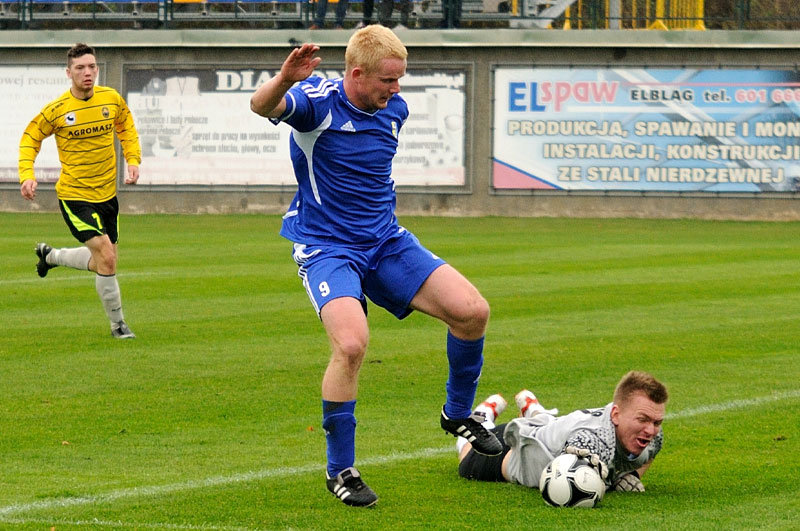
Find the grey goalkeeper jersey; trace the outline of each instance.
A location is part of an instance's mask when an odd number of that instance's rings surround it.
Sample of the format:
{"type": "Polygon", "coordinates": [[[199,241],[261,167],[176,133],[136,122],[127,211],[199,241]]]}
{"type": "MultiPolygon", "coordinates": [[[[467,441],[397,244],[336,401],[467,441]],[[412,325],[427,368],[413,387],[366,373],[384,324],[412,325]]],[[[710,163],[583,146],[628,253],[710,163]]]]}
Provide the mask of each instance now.
{"type": "Polygon", "coordinates": [[[637,469],[656,456],[661,448],[663,440],[663,430],[657,435],[639,456],[632,456],[617,442],[615,427],[610,418],[612,403],[602,408],[578,410],[558,418],[542,412],[531,418],[517,418],[509,422],[504,431],[505,442],[513,450],[507,464],[507,470],[513,482],[537,489],[541,473],[550,461],[562,453],[567,446],[573,446],[588,449],[591,453],[598,454],[601,460],[609,466],[609,474],[606,482],[609,487],[618,477],[637,469]]]}

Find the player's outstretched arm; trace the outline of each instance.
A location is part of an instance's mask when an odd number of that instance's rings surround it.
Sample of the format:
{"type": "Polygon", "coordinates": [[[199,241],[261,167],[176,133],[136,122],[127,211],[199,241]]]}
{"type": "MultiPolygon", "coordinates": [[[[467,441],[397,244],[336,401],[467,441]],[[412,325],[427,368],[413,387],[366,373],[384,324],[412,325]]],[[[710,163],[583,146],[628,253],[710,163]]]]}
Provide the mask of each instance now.
{"type": "Polygon", "coordinates": [[[252,111],[262,116],[270,118],[277,118],[283,113],[286,107],[284,97],[286,93],[296,82],[304,80],[312,74],[314,69],[320,64],[321,58],[314,56],[320,47],[306,42],[298,48],[293,49],[283,64],[279,73],[259,87],[251,98],[250,106],[252,111]]]}

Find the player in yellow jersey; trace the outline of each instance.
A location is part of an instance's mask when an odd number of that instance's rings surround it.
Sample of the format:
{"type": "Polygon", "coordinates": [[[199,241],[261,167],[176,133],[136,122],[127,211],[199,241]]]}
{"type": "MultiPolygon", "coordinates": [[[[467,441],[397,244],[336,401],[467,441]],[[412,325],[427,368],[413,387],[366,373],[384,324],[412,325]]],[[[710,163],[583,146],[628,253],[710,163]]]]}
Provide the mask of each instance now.
{"type": "Polygon", "coordinates": [[[20,141],[19,170],[22,196],[29,201],[35,199],[37,184],[34,174],[34,162],[44,139],[51,135],[55,136],[61,167],[56,189],[62,215],[74,237],[86,246],[73,248],[54,249],[45,243],[38,243],[35,251],[38,257],[37,272],[43,278],[52,267],[63,266],[96,272],[96,288],[110,322],[112,336],[120,339],[136,337],[124,321],[119,284],[116,278],[119,205],[116,196],[116,156],[114,142],[115,133],[121,144],[127,166],[125,184],[134,185],[138,181],[141,149],[132,116],[122,96],[112,88],[96,85],[99,71],[93,47],[80,43],[69,49],[66,73],[71,80],[70,89],[45,107],[28,125],[20,141]]]}

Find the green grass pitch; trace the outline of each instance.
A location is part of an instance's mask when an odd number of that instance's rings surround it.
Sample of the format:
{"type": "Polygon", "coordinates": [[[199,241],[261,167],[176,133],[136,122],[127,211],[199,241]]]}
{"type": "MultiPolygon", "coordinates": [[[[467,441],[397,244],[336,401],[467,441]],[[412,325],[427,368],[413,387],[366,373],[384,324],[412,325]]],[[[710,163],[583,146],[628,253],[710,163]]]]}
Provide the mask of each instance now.
{"type": "Polygon", "coordinates": [[[468,276],[492,305],[479,398],[498,391],[508,397],[529,386],[547,406],[568,410],[606,404],[620,375],[633,368],[654,372],[670,389],[664,449],[644,479],[648,491],[642,495],[609,493],[596,510],[560,510],[546,507],[537,491],[513,485],[471,482],[458,478],[454,441],[437,427],[446,378],[445,327],[422,314],[400,321],[370,305],[371,343],[360,377],[356,463],[381,500],[368,510],[347,508],[325,490],[319,385],[328,357],[328,344],[298,279],[288,243],[278,236],[278,216],[122,216],[119,274],[126,317],[138,339],[113,341],[90,274],[58,267],[42,280],[35,275],[35,242],[75,246],[58,214],[0,214],[0,529],[552,529],[753,529],[798,529],[800,509],[800,224],[666,220],[451,218],[402,218],[423,243],[468,276]]]}

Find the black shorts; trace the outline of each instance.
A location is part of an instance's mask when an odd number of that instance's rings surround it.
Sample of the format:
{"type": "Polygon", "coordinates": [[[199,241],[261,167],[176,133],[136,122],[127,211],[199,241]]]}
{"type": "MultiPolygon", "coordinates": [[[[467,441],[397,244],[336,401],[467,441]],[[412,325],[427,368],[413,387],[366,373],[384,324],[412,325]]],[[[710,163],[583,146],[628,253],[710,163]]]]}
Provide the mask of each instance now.
{"type": "Polygon", "coordinates": [[[112,243],[118,243],[118,222],[119,208],[118,201],[115,197],[110,200],[98,203],[74,200],[59,200],[62,215],[73,236],[79,241],[83,243],[96,236],[107,234],[112,243]]]}
{"type": "Polygon", "coordinates": [[[502,472],[502,463],[504,458],[511,448],[505,444],[503,433],[507,424],[503,424],[495,427],[491,430],[497,437],[501,443],[503,448],[501,454],[494,456],[488,456],[477,453],[474,449],[471,449],[459,464],[459,475],[464,478],[481,481],[500,482],[505,482],[502,472]]]}

